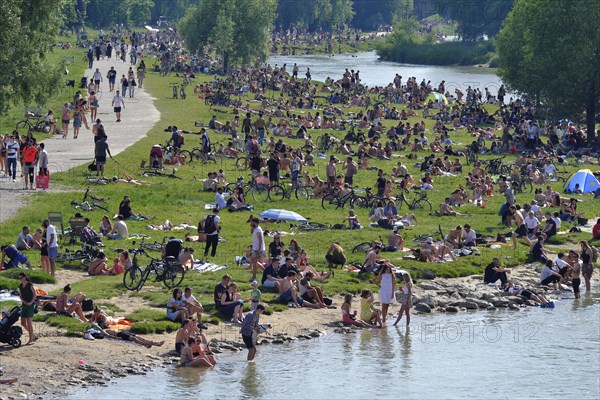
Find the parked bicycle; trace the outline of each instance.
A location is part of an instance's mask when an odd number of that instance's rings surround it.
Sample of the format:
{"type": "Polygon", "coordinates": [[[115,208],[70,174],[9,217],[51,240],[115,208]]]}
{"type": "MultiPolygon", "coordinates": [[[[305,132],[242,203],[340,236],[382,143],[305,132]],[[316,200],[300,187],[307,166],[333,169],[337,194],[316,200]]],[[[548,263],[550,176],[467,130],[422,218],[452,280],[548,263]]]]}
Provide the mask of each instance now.
{"type": "Polygon", "coordinates": [[[298,200],[308,200],[314,198],[314,187],[310,186],[303,186],[299,185],[294,188],[290,185],[284,184],[277,184],[270,187],[268,191],[267,198],[274,201],[281,201],[285,199],[290,199],[293,192],[295,197],[298,200]]]}
{"type": "MultiPolygon", "coordinates": [[[[168,289],[172,289],[180,285],[184,278],[185,274],[185,270],[175,257],[168,257],[163,260],[158,260],[148,256],[144,250],[143,254],[151,258],[148,264],[143,271],[140,267],[132,265],[125,273],[123,280],[126,287],[130,290],[134,290],[139,291],[145,284],[152,273],[154,276],[154,282],[162,282],[168,289]]],[[[140,253],[140,249],[136,250],[140,253]]]]}
{"type": "Polygon", "coordinates": [[[409,210],[424,210],[431,213],[432,209],[432,204],[427,197],[428,196],[426,191],[417,192],[415,197],[410,202],[406,195],[409,192],[406,190],[401,190],[395,202],[398,209],[402,208],[403,204],[407,205],[409,210]]]}
{"type": "Polygon", "coordinates": [[[326,194],[322,199],[322,208],[326,210],[334,210],[340,208],[344,208],[347,203],[351,208],[357,207],[366,208],[368,203],[365,197],[358,196],[353,189],[347,195],[342,196],[335,194],[326,194]]]}
{"type": "Polygon", "coordinates": [[[357,245],[352,249],[352,253],[367,253],[374,245],[379,244],[383,246],[384,242],[380,234],[379,236],[379,240],[377,241],[371,241],[363,242],[357,245]]]}
{"type": "Polygon", "coordinates": [[[32,132],[50,133],[52,126],[51,124],[43,119],[41,114],[31,112],[27,112],[24,119],[20,121],[16,124],[16,130],[20,132],[27,129],[27,132],[34,131],[32,132]]]}
{"type": "Polygon", "coordinates": [[[90,202],[86,200],[80,203],[76,201],[71,201],[71,205],[73,208],[87,212],[90,212],[99,209],[106,211],[107,213],[111,212],[105,207],[95,202],[90,202]]]}

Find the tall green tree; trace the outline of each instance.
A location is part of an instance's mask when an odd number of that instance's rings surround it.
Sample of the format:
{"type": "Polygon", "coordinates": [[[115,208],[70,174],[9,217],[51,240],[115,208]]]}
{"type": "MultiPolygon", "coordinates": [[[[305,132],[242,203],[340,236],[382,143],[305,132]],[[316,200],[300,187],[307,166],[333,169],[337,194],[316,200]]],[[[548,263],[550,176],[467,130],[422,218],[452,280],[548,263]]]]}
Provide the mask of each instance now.
{"type": "Polygon", "coordinates": [[[555,117],[574,117],[581,116],[585,110],[588,136],[589,141],[594,139],[595,119],[600,102],[600,3],[596,1],[582,0],[517,0],[513,9],[507,18],[497,39],[497,49],[500,61],[500,75],[510,89],[537,99],[551,110],[555,117]]]}
{"type": "Polygon", "coordinates": [[[352,22],[352,26],[366,30],[375,30],[381,25],[391,25],[397,17],[407,18],[412,16],[414,4],[412,0],[354,0],[353,8],[355,13],[352,22]]]}
{"type": "Polygon", "coordinates": [[[61,81],[61,71],[47,62],[46,55],[49,50],[49,45],[55,43],[55,37],[62,22],[62,9],[66,3],[61,0],[50,1],[28,0],[1,0],[0,5],[0,20],[3,24],[0,35],[0,115],[6,114],[10,107],[23,103],[27,104],[32,102],[43,104],[56,90],[61,81]]]}
{"type": "Polygon", "coordinates": [[[275,21],[275,25],[277,29],[300,28],[305,28],[313,31],[320,28],[327,29],[334,29],[342,26],[351,21],[354,14],[352,0],[279,0],[277,10],[277,16],[275,21]]]}
{"type": "Polygon", "coordinates": [[[189,50],[194,51],[200,51],[206,47],[212,48],[223,57],[224,70],[227,70],[230,62],[249,63],[265,60],[268,55],[268,48],[270,36],[270,31],[273,25],[277,4],[277,0],[202,0],[198,6],[190,10],[179,24],[181,34],[184,39],[189,50]]]}
{"type": "Polygon", "coordinates": [[[498,33],[504,20],[512,8],[514,0],[434,0],[439,14],[458,23],[458,32],[462,40],[467,41],[472,41],[480,39],[485,35],[489,37],[495,37],[498,33]]]}

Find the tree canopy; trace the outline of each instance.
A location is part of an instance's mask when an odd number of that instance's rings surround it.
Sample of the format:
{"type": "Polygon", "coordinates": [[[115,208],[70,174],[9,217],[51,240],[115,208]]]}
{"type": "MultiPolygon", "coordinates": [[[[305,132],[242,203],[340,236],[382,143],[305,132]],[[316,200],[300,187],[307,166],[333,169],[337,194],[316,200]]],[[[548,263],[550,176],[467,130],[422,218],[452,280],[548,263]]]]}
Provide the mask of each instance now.
{"type": "Polygon", "coordinates": [[[354,14],[352,0],[278,0],[277,15],[275,22],[275,27],[279,29],[298,28],[305,28],[311,30],[315,30],[320,28],[327,29],[335,29],[349,22],[352,18],[354,14]]]}
{"type": "Polygon", "coordinates": [[[585,111],[587,115],[588,140],[593,139],[596,111],[600,103],[600,32],[600,2],[584,0],[552,0],[550,7],[548,0],[517,0],[513,9],[507,18],[497,38],[497,48],[500,64],[500,75],[509,88],[539,101],[556,117],[578,117],[585,111]]]}
{"type": "Polygon", "coordinates": [[[458,32],[462,40],[471,41],[479,39],[486,35],[491,38],[497,35],[505,18],[513,7],[514,0],[434,0],[439,14],[454,21],[458,24],[458,32]]]}
{"type": "Polygon", "coordinates": [[[203,0],[200,5],[192,9],[180,23],[180,32],[185,41],[188,48],[192,51],[200,51],[206,46],[212,47],[215,51],[223,56],[225,71],[230,61],[245,63],[251,63],[257,61],[264,61],[268,55],[268,47],[270,32],[274,21],[277,4],[276,0],[203,0]]]}
{"type": "Polygon", "coordinates": [[[0,96],[0,115],[6,114],[10,107],[18,104],[34,102],[41,104],[57,89],[60,81],[60,71],[55,65],[50,66],[45,57],[50,44],[54,44],[57,31],[62,22],[62,10],[65,2],[61,0],[53,1],[23,0],[1,0],[0,5],[0,20],[4,23],[0,32],[0,96]]]}

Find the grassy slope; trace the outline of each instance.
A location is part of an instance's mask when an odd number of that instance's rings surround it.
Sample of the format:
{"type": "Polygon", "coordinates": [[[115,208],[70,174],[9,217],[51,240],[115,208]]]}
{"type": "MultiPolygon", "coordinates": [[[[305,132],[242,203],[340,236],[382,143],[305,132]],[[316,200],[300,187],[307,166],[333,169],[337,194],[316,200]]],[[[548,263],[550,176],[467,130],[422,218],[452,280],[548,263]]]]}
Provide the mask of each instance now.
{"type": "MultiPolygon", "coordinates": [[[[125,184],[114,184],[92,187],[94,194],[110,198],[109,207],[114,214],[122,197],[127,194],[132,198],[134,211],[157,217],[153,222],[158,224],[169,218],[175,225],[183,222],[195,224],[205,215],[204,204],[213,202],[213,194],[200,192],[201,184],[192,178],[204,178],[208,172],[222,168],[230,181],[242,173],[236,170],[233,161],[225,160],[222,164],[209,166],[195,165],[178,167],[177,174],[182,180],[163,178],[144,178],[157,184],[150,186],[133,187],[125,184]]],[[[106,175],[137,175],[140,160],[146,159],[152,144],[165,142],[169,136],[163,129],[175,123],[180,129],[195,130],[194,121],[208,121],[213,114],[223,121],[233,118],[229,110],[208,110],[202,101],[189,94],[187,100],[172,100],[170,83],[175,81],[174,77],[162,78],[151,72],[145,83],[145,88],[157,98],[155,105],[161,112],[161,121],[139,142],[117,157],[118,163],[108,162],[106,175]]],[[[83,166],[68,172],[53,175],[53,185],[60,185],[67,192],[34,194],[34,205],[23,209],[12,219],[0,225],[0,243],[13,242],[22,225],[36,226],[50,211],[62,211],[67,220],[75,212],[68,205],[72,199],[80,199],[87,185],[85,178],[87,171],[83,166]]],[[[417,212],[419,224],[402,233],[409,247],[416,235],[436,232],[439,223],[446,234],[453,225],[469,222],[477,232],[491,236],[508,230],[501,225],[497,212],[503,200],[502,195],[488,198],[488,207],[484,209],[467,206],[459,211],[477,214],[477,217],[433,217],[417,212]]],[[[428,264],[397,259],[401,254],[385,254],[397,265],[404,268],[425,268],[443,276],[462,276],[481,272],[493,256],[501,256],[505,265],[520,265],[527,260],[528,249],[524,244],[516,251],[506,246],[497,251],[481,247],[481,255],[461,258],[456,263],[428,264]]],[[[227,270],[238,282],[246,282],[250,274],[233,265],[234,256],[241,255],[251,239],[247,220],[249,213],[234,213],[222,212],[222,235],[227,241],[219,246],[215,263],[231,265],[227,270]]],[[[317,269],[325,268],[323,256],[329,243],[338,240],[347,251],[360,242],[375,239],[381,234],[384,239],[390,232],[378,229],[365,229],[358,231],[338,231],[318,232],[295,236],[317,269]]],[[[293,210],[316,222],[342,223],[348,209],[326,213],[320,206],[320,200],[305,202],[287,200],[280,203],[255,204],[255,215],[268,208],[280,208],[293,210]]],[[[74,291],[82,291],[92,298],[109,298],[126,292],[119,277],[97,277],[73,284],[74,291]]],[[[323,286],[326,293],[357,292],[368,284],[368,278],[349,272],[340,271],[323,286]]],[[[189,273],[183,284],[192,286],[201,303],[212,304],[212,290],[222,272],[203,274],[189,273]]],[[[435,190],[429,194],[434,207],[442,202],[444,197],[464,181],[463,177],[434,178],[435,190]]],[[[133,294],[143,298],[151,306],[163,309],[170,292],[158,285],[154,290],[133,294]]],[[[144,221],[128,221],[129,232],[149,234],[155,240],[161,241],[164,233],[148,230],[144,221]]],[[[376,171],[361,171],[355,179],[358,188],[375,185],[376,171]]],[[[133,247],[132,242],[107,242],[106,254],[112,259],[116,247],[133,247]]],[[[325,176],[325,160],[317,159],[317,166],[308,168],[311,175],[325,176]]],[[[394,157],[391,161],[373,161],[372,164],[389,172],[399,159],[394,157]]],[[[454,142],[468,143],[472,140],[463,130],[452,133],[454,142]]],[[[560,242],[574,242],[589,237],[587,233],[559,237],[560,242]]],[[[585,202],[579,207],[589,215],[597,215],[594,202],[585,202]]],[[[169,329],[159,317],[158,325],[144,325],[144,331],[169,329]]],[[[188,135],[184,148],[191,148],[199,142],[199,136],[188,135]]],[[[96,227],[103,214],[102,210],[87,213],[96,227]]],[[[404,161],[415,178],[422,176],[409,159],[404,161]]],[[[211,133],[212,142],[225,142],[229,136],[211,133]]],[[[356,210],[364,226],[368,220],[368,210],[356,210]]],[[[30,252],[27,256],[32,260],[34,265],[39,265],[39,254],[30,252]]],[[[198,258],[202,258],[203,244],[193,244],[198,258]]],[[[348,254],[350,261],[362,261],[364,254],[348,254]]],[[[245,298],[250,288],[248,283],[241,283],[240,288],[245,298]]],[[[518,202],[530,201],[533,195],[517,195],[518,202]]],[[[183,239],[184,231],[174,231],[174,235],[183,239]]],[[[324,132],[312,131],[313,140],[324,132]]],[[[289,140],[293,145],[301,145],[301,140],[289,140]]],[[[288,230],[287,224],[280,224],[277,229],[288,230]]],[[[286,307],[275,304],[272,309],[280,310],[286,307]]],[[[201,76],[196,82],[206,81],[209,77],[201,76]]],[[[268,301],[273,297],[268,293],[263,298],[268,301]]],[[[145,316],[152,322],[157,315],[145,316]]],[[[388,126],[398,121],[383,121],[388,126]]],[[[411,124],[420,119],[415,117],[410,119],[411,124]]],[[[427,126],[431,128],[432,120],[426,120],[427,126]]],[[[283,242],[288,244],[290,237],[284,237],[283,242]]],[[[337,137],[342,137],[344,132],[336,132],[337,137]]],[[[7,285],[0,279],[0,288],[7,285]]],[[[430,152],[422,152],[420,159],[430,152]]],[[[568,169],[574,171],[579,168],[574,166],[568,169]]]]}

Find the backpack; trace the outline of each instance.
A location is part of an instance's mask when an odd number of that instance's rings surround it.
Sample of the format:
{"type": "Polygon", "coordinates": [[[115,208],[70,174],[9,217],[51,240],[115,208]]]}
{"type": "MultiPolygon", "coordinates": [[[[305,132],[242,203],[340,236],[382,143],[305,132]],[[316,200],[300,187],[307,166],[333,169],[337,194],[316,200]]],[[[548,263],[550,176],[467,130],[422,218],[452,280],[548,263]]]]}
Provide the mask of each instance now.
{"type": "Polygon", "coordinates": [[[216,225],[214,219],[215,219],[215,215],[208,215],[205,220],[204,225],[204,231],[206,234],[210,234],[216,230],[216,225]]]}

